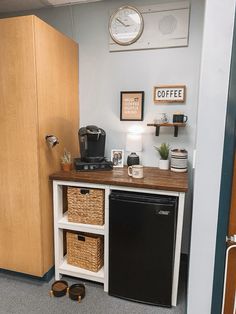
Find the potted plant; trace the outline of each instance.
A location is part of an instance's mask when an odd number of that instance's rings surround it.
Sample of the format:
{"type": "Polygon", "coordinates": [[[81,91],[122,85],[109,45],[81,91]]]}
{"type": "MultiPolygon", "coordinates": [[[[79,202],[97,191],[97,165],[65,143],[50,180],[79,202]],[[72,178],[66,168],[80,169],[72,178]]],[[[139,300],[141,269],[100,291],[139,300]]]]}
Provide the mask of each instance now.
{"type": "Polygon", "coordinates": [[[168,170],[169,168],[169,161],[168,156],[169,158],[170,145],[166,143],[163,143],[158,147],[155,146],[155,148],[158,152],[161,158],[160,157],[159,164],[159,168],[163,170],[168,170]]]}
{"type": "Polygon", "coordinates": [[[65,149],[64,148],[64,152],[62,157],[61,158],[61,166],[63,171],[70,171],[72,168],[72,162],[71,153],[69,152],[65,149]]]}

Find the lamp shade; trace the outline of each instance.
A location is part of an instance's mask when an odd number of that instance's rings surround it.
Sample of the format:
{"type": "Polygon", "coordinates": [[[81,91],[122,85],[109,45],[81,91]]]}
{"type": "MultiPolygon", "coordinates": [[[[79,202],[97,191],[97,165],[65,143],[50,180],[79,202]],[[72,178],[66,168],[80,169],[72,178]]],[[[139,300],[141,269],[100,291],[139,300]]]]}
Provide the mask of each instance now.
{"type": "Polygon", "coordinates": [[[126,137],[126,151],[131,152],[141,152],[142,150],[142,136],[141,134],[129,133],[128,133],[126,137]]]}

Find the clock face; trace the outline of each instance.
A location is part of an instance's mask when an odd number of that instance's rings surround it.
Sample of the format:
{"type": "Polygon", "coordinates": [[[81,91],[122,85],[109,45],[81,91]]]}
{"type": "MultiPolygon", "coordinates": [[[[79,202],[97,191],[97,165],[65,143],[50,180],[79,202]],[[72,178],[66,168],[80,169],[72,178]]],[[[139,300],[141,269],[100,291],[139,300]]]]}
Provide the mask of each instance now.
{"type": "Polygon", "coordinates": [[[133,43],[139,39],[143,31],[143,26],[144,26],[142,14],[135,8],[130,6],[124,6],[119,9],[111,16],[109,25],[109,29],[111,37],[117,44],[124,45],[129,45],[133,43]]]}

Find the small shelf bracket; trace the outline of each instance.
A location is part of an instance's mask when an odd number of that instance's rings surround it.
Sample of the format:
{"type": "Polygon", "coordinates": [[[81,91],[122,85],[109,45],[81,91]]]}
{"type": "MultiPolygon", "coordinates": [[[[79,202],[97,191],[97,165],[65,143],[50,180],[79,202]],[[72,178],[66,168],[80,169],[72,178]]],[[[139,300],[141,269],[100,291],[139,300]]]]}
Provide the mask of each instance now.
{"type": "Polygon", "coordinates": [[[178,137],[178,126],[174,126],[174,137],[178,137]]]}
{"type": "Polygon", "coordinates": [[[158,136],[159,136],[160,128],[160,126],[158,124],[156,127],[156,131],[155,135],[158,136]]]}

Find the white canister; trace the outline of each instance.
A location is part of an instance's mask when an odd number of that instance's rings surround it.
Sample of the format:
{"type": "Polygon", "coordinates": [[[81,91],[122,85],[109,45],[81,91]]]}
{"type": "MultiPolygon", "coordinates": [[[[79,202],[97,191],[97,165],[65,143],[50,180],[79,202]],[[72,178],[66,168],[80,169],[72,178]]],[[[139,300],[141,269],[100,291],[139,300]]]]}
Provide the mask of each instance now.
{"type": "Polygon", "coordinates": [[[171,171],[178,172],[187,172],[188,164],[188,152],[184,149],[175,149],[171,150],[171,171]]]}

